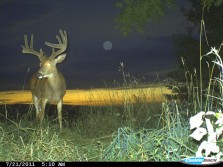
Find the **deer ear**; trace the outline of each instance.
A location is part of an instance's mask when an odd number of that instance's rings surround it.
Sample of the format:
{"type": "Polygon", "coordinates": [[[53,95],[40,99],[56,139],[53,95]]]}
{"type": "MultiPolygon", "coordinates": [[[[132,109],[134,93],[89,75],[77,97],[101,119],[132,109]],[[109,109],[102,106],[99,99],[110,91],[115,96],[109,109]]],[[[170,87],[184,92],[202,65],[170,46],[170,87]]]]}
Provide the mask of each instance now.
{"type": "Polygon", "coordinates": [[[63,62],[66,57],[66,54],[62,54],[56,58],[55,59],[56,63],[59,63],[63,62]]]}

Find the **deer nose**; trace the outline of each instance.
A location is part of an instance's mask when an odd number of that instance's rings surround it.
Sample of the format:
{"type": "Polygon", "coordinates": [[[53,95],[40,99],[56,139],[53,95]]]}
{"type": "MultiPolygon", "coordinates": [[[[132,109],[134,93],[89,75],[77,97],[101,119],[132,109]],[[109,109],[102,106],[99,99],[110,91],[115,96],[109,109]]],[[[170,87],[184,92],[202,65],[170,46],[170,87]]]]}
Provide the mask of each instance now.
{"type": "Polygon", "coordinates": [[[43,78],[43,74],[39,72],[37,72],[36,75],[37,78],[43,78]]]}

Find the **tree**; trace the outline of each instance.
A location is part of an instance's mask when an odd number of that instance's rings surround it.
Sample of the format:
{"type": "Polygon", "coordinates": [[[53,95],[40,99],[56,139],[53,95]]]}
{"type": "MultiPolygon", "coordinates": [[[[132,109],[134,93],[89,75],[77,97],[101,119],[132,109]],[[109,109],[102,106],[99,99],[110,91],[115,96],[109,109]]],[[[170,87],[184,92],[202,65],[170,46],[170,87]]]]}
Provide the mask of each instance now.
{"type": "MultiPolygon", "coordinates": [[[[215,55],[207,57],[203,55],[210,51],[211,47],[219,47],[223,40],[223,12],[222,14],[223,9],[223,5],[222,1],[216,1],[212,3],[205,1],[209,6],[206,5],[197,1],[192,0],[188,0],[191,4],[191,8],[187,10],[186,9],[182,9],[183,14],[186,16],[190,26],[187,27],[185,33],[178,35],[174,35],[173,39],[177,57],[178,61],[179,69],[169,74],[169,76],[181,81],[184,79],[181,77],[185,75],[185,71],[181,70],[187,67],[186,71],[191,74],[196,73],[197,78],[201,77],[204,84],[209,82],[212,68],[213,68],[213,77],[220,73],[214,67],[212,62],[215,58],[215,55]],[[183,58],[185,64],[181,63],[183,58]],[[204,75],[200,75],[201,71],[204,75]]],[[[219,54],[223,55],[222,53],[219,54]]]]}
{"type": "MultiPolygon", "coordinates": [[[[143,33],[146,29],[146,25],[151,22],[156,22],[160,19],[159,18],[163,16],[167,10],[173,9],[176,5],[176,0],[118,0],[115,4],[116,7],[121,9],[120,13],[115,20],[117,24],[116,28],[120,30],[125,37],[135,30],[138,32],[143,33]]],[[[194,1],[201,7],[200,9],[204,8],[208,10],[213,6],[215,7],[219,7],[223,2],[223,0],[201,0],[199,1],[194,1]]],[[[193,3],[192,0],[191,3],[193,3]]]]}
{"type": "Polygon", "coordinates": [[[161,16],[162,17],[165,14],[166,10],[174,7],[175,5],[174,0],[118,0],[115,5],[122,10],[115,20],[117,22],[117,26],[116,28],[120,30],[125,37],[135,30],[138,32],[143,33],[145,30],[146,25],[151,22],[157,22],[161,16]]]}
{"type": "MultiPolygon", "coordinates": [[[[218,47],[223,39],[223,11],[223,0],[202,0],[198,1],[192,0],[187,1],[192,4],[190,9],[181,9],[183,13],[187,18],[189,26],[185,28],[185,33],[178,35],[174,35],[173,37],[175,48],[176,53],[178,61],[178,65],[179,69],[169,74],[169,76],[181,81],[185,79],[185,67],[182,63],[182,58],[187,66],[186,70],[193,74],[195,70],[198,77],[201,66],[207,67],[207,63],[211,60],[203,56],[201,65],[200,62],[201,55],[205,54],[209,51],[211,46],[218,47]],[[203,30],[202,31],[203,33],[200,39],[200,33],[201,27],[202,26],[203,30]],[[205,23],[201,25],[201,19],[203,23],[205,23]],[[208,39],[206,42],[206,36],[208,39]]],[[[116,2],[116,6],[121,9],[121,13],[117,16],[116,20],[117,24],[117,28],[121,31],[124,36],[128,35],[135,30],[138,32],[143,33],[146,29],[146,25],[151,22],[157,22],[159,18],[163,16],[167,10],[173,9],[176,5],[176,0],[119,0],[116,2]]],[[[207,68],[203,68],[203,72],[207,74],[207,68]]],[[[204,75],[204,79],[207,80],[209,75],[204,75]]]]}

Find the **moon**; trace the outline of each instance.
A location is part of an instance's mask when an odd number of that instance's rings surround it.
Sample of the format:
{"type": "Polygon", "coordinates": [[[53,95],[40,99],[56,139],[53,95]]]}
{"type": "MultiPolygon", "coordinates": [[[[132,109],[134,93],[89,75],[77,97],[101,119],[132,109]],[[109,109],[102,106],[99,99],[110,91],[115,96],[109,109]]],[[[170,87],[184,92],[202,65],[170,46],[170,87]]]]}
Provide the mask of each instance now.
{"type": "Polygon", "coordinates": [[[112,48],[112,42],[110,41],[105,41],[103,44],[103,48],[106,50],[111,50],[112,48]]]}

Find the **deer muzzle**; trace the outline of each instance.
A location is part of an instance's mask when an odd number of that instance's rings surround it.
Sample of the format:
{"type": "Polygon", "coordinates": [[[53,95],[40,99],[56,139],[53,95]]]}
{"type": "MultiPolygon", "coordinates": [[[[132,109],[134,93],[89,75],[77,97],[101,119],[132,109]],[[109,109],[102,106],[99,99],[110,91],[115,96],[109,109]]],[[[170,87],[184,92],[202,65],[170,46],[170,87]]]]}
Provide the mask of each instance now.
{"type": "Polygon", "coordinates": [[[43,78],[44,78],[44,76],[41,72],[37,72],[36,75],[36,77],[40,79],[43,78]]]}

